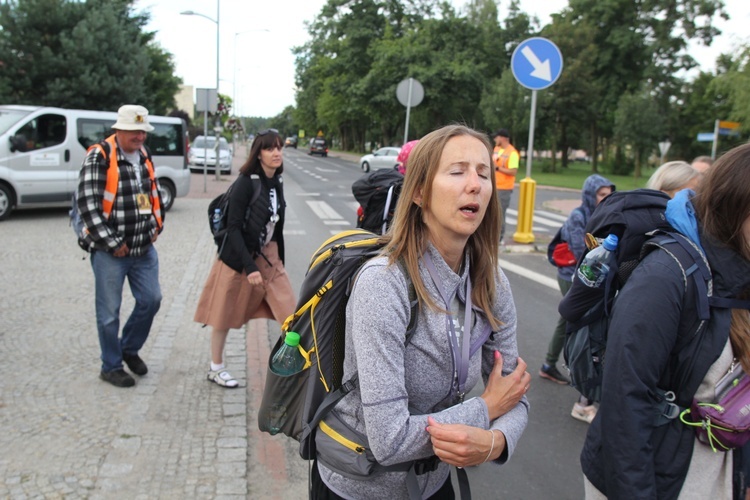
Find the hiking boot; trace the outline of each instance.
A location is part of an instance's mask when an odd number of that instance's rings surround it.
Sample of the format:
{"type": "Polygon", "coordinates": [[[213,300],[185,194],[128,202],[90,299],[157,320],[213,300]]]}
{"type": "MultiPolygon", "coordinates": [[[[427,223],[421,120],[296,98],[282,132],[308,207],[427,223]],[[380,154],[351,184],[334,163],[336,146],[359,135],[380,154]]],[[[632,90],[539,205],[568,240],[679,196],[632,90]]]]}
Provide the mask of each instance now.
{"type": "Polygon", "coordinates": [[[100,378],[105,381],[117,387],[131,387],[135,385],[135,379],[127,373],[121,368],[108,372],[100,371],[100,378]]]}
{"type": "Polygon", "coordinates": [[[597,408],[593,404],[586,406],[579,404],[581,403],[576,402],[571,412],[571,416],[576,419],[590,424],[593,420],[597,412],[597,408]]]}
{"type": "Polygon", "coordinates": [[[543,364],[539,372],[539,376],[546,379],[562,385],[569,385],[570,381],[566,376],[559,372],[555,365],[543,364]]]}
{"type": "Polygon", "coordinates": [[[137,375],[142,376],[147,374],[148,370],[147,366],[143,360],[137,354],[133,354],[129,355],[123,353],[123,360],[130,370],[132,372],[137,375]]]}

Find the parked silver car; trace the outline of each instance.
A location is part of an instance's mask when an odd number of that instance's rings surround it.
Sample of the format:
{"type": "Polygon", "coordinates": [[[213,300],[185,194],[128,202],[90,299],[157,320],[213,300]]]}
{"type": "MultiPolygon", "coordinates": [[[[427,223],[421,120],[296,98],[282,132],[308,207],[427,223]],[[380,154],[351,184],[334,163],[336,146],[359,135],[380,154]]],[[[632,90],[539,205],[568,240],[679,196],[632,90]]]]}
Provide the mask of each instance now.
{"type": "MultiPolygon", "coordinates": [[[[188,158],[191,171],[194,170],[202,171],[205,163],[207,170],[214,171],[216,163],[216,152],[215,148],[216,142],[216,138],[212,136],[197,136],[190,147],[188,158]]],[[[231,147],[224,137],[219,137],[219,168],[221,173],[231,174],[232,152],[231,147]]]]}
{"type": "Polygon", "coordinates": [[[360,167],[364,172],[368,172],[372,169],[393,168],[396,166],[397,161],[397,157],[400,151],[400,147],[383,147],[374,151],[370,154],[364,155],[360,160],[360,167]]]}

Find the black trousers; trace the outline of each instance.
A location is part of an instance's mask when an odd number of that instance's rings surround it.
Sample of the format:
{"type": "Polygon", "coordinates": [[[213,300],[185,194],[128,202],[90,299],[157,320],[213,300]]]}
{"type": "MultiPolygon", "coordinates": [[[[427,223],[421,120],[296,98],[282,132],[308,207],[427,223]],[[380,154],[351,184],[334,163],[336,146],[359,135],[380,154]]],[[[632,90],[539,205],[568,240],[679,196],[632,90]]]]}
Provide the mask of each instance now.
{"type": "MultiPolygon", "coordinates": [[[[320,476],[318,469],[317,460],[312,463],[311,478],[310,500],[343,500],[342,497],[338,496],[327,487],[320,476]]],[[[455,494],[452,486],[450,474],[445,482],[437,492],[428,499],[430,500],[455,500],[455,494]]]]}

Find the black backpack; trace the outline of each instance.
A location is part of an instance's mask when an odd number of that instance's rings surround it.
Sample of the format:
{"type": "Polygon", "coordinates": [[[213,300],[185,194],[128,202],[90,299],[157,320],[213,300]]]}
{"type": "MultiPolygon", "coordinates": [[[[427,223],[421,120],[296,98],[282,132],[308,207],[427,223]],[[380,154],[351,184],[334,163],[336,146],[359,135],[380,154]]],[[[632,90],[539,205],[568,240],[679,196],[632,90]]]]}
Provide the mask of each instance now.
{"type": "MultiPolygon", "coordinates": [[[[215,198],[209,203],[207,211],[209,227],[214,239],[215,244],[219,247],[219,254],[227,237],[227,223],[230,195],[235,185],[236,179],[226,191],[215,198]],[[218,220],[214,220],[217,214],[216,210],[218,210],[218,220]]],[[[260,176],[256,174],[251,174],[252,185],[253,193],[245,212],[244,221],[246,222],[253,204],[259,197],[261,190],[260,176]]]]}
{"type": "MultiPolygon", "coordinates": [[[[354,374],[349,380],[343,380],[343,365],[345,353],[345,333],[346,307],[356,275],[364,263],[381,253],[383,244],[377,235],[359,228],[338,233],[323,243],[312,257],[300,291],[296,312],[284,321],[281,335],[270,353],[265,386],[258,414],[259,430],[273,434],[272,427],[300,442],[299,453],[304,460],[318,459],[328,467],[361,480],[376,476],[381,471],[407,472],[406,481],[411,500],[421,498],[416,476],[435,469],[440,461],[435,456],[420,460],[385,466],[376,462],[365,437],[354,431],[335,417],[331,411],[341,399],[358,386],[358,374],[354,374]],[[270,368],[271,361],[284,342],[285,334],[291,330],[300,335],[299,349],[307,361],[301,372],[286,376],[276,374],[270,368]]],[[[405,344],[409,343],[417,325],[418,301],[414,287],[409,281],[410,319],[404,339],[405,344]]],[[[468,477],[461,468],[457,473],[462,499],[471,498],[468,477]]]]}
{"type": "MultiPolygon", "coordinates": [[[[666,221],[665,211],[669,196],[659,191],[644,189],[630,191],[619,191],[611,194],[598,205],[587,222],[586,232],[600,240],[611,234],[617,234],[619,241],[614,261],[603,287],[594,289],[589,288],[574,275],[573,284],[561,302],[559,308],[560,313],[568,322],[564,355],[565,363],[570,371],[571,383],[583,396],[593,401],[599,401],[601,396],[601,384],[611,308],[618,293],[642,258],[645,244],[646,251],[670,245],[670,254],[681,262],[683,269],[695,268],[696,259],[704,260],[695,248],[666,221]]],[[[705,281],[705,275],[695,273],[693,278],[705,281]]],[[[706,298],[706,311],[709,306],[706,298]]]]}
{"type": "Polygon", "coordinates": [[[392,221],[395,209],[403,185],[404,177],[397,169],[380,169],[364,175],[352,184],[352,193],[363,209],[363,213],[358,218],[357,227],[377,234],[385,234],[392,221]]]}
{"type": "MultiPolygon", "coordinates": [[[[315,443],[313,438],[318,422],[324,415],[316,415],[324,400],[331,403],[329,410],[353,387],[342,382],[343,372],[345,325],[345,311],[355,276],[364,263],[379,254],[383,246],[376,234],[359,229],[342,232],[330,238],[322,244],[312,257],[300,291],[296,312],[282,324],[282,334],[271,352],[268,364],[283,343],[286,332],[293,331],[300,335],[300,346],[309,362],[301,373],[286,377],[277,375],[269,369],[258,418],[260,431],[271,432],[268,424],[271,408],[280,399],[285,400],[286,417],[280,432],[300,442],[300,455],[305,459],[315,459],[315,443]]],[[[412,307],[412,318],[406,339],[408,341],[416,323],[416,294],[410,286],[410,296],[414,296],[412,307]]]]}

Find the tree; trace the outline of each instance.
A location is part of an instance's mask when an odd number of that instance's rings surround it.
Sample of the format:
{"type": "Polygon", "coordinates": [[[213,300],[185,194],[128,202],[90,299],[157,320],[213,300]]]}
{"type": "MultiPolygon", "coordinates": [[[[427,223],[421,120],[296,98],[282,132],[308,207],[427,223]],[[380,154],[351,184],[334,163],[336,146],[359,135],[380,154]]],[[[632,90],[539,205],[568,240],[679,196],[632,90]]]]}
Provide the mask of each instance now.
{"type": "MultiPolygon", "coordinates": [[[[623,94],[620,98],[615,116],[615,136],[623,144],[629,146],[632,150],[635,166],[634,176],[638,179],[641,175],[641,168],[647,157],[655,148],[658,143],[664,136],[664,115],[657,104],[651,89],[645,86],[637,92],[623,94]]],[[[620,170],[614,173],[625,173],[620,170]]]]}
{"type": "Polygon", "coordinates": [[[586,22],[596,29],[593,42],[597,49],[593,71],[593,81],[599,92],[597,103],[597,120],[592,123],[592,155],[596,160],[600,136],[611,137],[614,130],[614,116],[620,97],[624,94],[637,92],[641,84],[648,81],[661,105],[665,107],[679,90],[679,82],[674,75],[681,69],[690,69],[696,62],[684,52],[690,39],[698,39],[707,45],[718,32],[711,22],[715,16],[725,17],[722,0],[652,0],[644,2],[634,2],[630,0],[569,0],[569,14],[573,23],[586,22]]]}
{"type": "Polygon", "coordinates": [[[174,107],[174,96],[181,81],[174,74],[174,65],[170,56],[153,43],[153,34],[142,31],[148,19],[147,15],[132,13],[132,0],[89,0],[82,2],[67,0],[11,0],[0,5],[0,101],[19,104],[47,105],[88,109],[116,109],[124,103],[137,103],[146,106],[153,114],[163,114],[174,107]]]}
{"type": "Polygon", "coordinates": [[[726,68],[724,72],[717,76],[710,89],[725,98],[728,105],[723,111],[723,115],[717,114],[714,118],[730,118],[741,122],[744,132],[750,131],[750,46],[746,45],[734,55],[727,55],[720,60],[726,68]]]}

